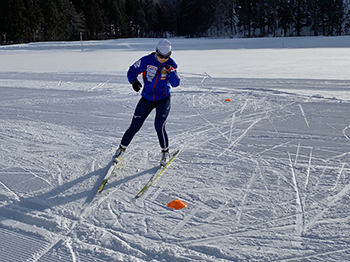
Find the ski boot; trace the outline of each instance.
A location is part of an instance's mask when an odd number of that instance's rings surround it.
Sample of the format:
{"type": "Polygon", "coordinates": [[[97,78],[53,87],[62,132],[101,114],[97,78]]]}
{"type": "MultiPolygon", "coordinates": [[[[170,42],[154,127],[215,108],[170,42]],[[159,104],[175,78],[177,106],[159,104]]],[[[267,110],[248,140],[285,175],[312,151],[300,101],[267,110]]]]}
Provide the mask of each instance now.
{"type": "Polygon", "coordinates": [[[115,154],[113,157],[113,163],[118,163],[121,159],[121,158],[124,153],[126,149],[126,148],[121,145],[120,145],[115,154]]]}
{"type": "Polygon", "coordinates": [[[170,159],[170,156],[169,149],[165,149],[167,150],[162,150],[162,155],[160,163],[161,166],[163,167],[167,164],[170,159]]]}

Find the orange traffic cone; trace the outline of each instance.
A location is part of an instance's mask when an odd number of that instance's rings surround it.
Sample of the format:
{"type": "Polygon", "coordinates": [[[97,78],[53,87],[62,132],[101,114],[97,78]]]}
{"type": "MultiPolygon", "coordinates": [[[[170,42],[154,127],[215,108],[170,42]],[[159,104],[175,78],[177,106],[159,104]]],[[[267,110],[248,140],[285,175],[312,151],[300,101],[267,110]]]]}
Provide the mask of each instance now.
{"type": "Polygon", "coordinates": [[[180,199],[175,199],[177,200],[174,200],[167,204],[167,205],[169,208],[173,208],[177,210],[180,209],[185,208],[187,205],[188,204],[184,202],[179,200],[180,199]]]}
{"type": "Polygon", "coordinates": [[[228,102],[231,102],[231,99],[227,99],[224,101],[228,102]]]}

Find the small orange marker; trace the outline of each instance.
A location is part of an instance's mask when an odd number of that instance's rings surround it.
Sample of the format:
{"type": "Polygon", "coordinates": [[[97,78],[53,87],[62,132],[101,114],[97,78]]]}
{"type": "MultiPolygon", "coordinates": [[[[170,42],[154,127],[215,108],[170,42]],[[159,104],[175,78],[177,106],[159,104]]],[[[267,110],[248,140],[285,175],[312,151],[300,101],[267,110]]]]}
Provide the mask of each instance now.
{"type": "Polygon", "coordinates": [[[231,99],[227,99],[224,101],[228,102],[231,102],[231,99]]]}
{"type": "Polygon", "coordinates": [[[188,204],[184,202],[179,200],[180,199],[175,199],[177,200],[174,200],[167,204],[167,205],[169,208],[173,208],[177,210],[180,209],[185,208],[187,205],[188,204]]]}

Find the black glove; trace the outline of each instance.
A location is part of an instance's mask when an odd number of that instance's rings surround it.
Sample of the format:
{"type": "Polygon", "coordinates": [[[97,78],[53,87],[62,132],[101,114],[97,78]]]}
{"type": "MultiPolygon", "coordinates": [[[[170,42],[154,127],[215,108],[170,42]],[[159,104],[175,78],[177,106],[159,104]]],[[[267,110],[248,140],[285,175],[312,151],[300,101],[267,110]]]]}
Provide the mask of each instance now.
{"type": "Polygon", "coordinates": [[[132,85],[133,89],[137,92],[139,92],[142,87],[142,85],[137,79],[133,81],[132,85]]]}
{"type": "Polygon", "coordinates": [[[176,71],[176,69],[169,65],[167,65],[166,64],[165,69],[169,74],[172,72],[176,71]]]}

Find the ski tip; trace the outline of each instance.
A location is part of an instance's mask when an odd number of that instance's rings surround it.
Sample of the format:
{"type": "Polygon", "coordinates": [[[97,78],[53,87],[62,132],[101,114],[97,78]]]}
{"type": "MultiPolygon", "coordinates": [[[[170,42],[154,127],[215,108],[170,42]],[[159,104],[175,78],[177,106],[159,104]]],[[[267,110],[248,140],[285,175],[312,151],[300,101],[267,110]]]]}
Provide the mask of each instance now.
{"type": "Polygon", "coordinates": [[[142,191],[138,193],[135,197],[135,199],[137,199],[141,197],[144,193],[144,190],[142,190],[142,191]]]}
{"type": "Polygon", "coordinates": [[[176,150],[173,154],[173,156],[172,154],[173,158],[177,156],[180,152],[180,150],[176,150]]]}
{"type": "Polygon", "coordinates": [[[146,190],[143,188],[135,197],[135,199],[137,199],[141,197],[145,192],[148,188],[146,190]]]}

